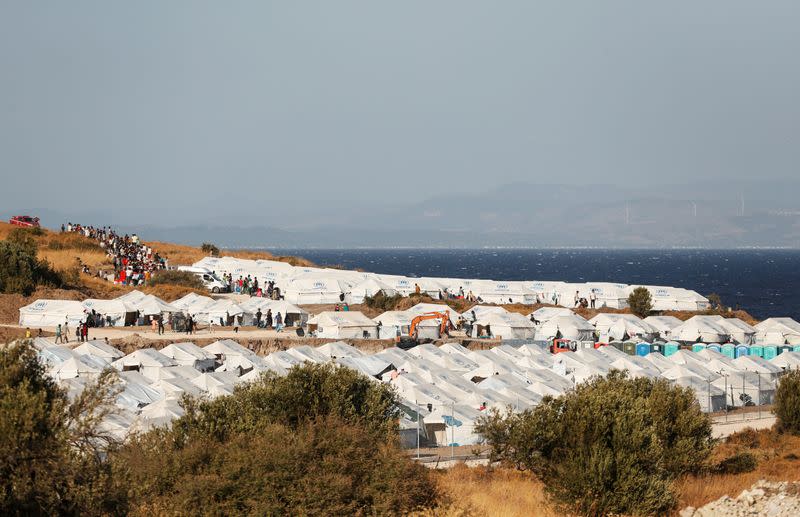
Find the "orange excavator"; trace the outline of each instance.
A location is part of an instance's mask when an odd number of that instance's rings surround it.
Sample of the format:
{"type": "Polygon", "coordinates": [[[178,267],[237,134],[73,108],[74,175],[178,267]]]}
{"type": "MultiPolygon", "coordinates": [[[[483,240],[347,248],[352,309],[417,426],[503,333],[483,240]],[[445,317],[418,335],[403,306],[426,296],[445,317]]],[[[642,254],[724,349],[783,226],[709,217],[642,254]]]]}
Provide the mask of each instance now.
{"type": "Polygon", "coordinates": [[[396,340],[400,348],[410,348],[418,344],[418,326],[423,321],[435,319],[441,320],[439,327],[440,335],[448,335],[451,326],[448,312],[429,312],[417,316],[412,319],[408,336],[398,336],[396,340]]]}

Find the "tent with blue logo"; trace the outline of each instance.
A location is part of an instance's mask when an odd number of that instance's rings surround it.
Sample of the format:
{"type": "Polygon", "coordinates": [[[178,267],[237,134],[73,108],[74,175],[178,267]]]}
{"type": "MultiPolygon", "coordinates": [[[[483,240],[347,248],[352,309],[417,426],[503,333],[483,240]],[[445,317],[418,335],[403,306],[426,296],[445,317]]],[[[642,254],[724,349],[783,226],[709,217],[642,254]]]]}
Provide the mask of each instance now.
{"type": "Polygon", "coordinates": [[[77,324],[85,320],[86,316],[86,309],[80,301],[39,299],[19,309],[19,325],[25,327],[37,328],[46,327],[55,327],[60,324],[62,325],[66,322],[74,329],[77,324]]]}

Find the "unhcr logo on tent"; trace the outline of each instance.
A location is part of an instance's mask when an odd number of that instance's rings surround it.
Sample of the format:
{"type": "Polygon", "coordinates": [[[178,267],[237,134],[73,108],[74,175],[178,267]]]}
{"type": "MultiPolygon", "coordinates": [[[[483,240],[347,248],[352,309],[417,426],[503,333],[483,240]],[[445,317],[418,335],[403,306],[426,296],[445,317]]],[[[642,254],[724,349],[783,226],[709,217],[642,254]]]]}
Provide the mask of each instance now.
{"type": "Polygon", "coordinates": [[[501,284],[497,284],[496,288],[499,290],[508,290],[509,287],[508,284],[502,283],[501,284]]]}
{"type": "Polygon", "coordinates": [[[315,282],[313,285],[314,290],[315,289],[319,289],[320,290],[325,289],[326,285],[324,282],[315,282]]]}
{"type": "Polygon", "coordinates": [[[43,301],[39,301],[33,306],[33,310],[44,310],[47,304],[47,302],[43,301]]]}
{"type": "Polygon", "coordinates": [[[656,289],[654,295],[654,296],[661,297],[667,297],[669,296],[668,291],[667,289],[656,289]]]}
{"type": "Polygon", "coordinates": [[[410,285],[410,282],[407,280],[399,280],[398,282],[398,286],[406,286],[410,285]]]}

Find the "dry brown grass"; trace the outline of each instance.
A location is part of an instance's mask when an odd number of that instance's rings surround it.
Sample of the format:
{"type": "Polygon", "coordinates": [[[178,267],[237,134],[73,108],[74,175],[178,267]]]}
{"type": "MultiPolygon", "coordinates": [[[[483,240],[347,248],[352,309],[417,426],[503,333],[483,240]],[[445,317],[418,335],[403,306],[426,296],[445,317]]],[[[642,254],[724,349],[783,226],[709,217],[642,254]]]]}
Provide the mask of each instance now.
{"type": "Polygon", "coordinates": [[[549,507],[541,483],[527,473],[505,468],[469,467],[460,465],[436,474],[439,487],[452,502],[436,515],[488,515],[508,517],[517,516],[554,516],[559,514],[549,507]]]}
{"type": "Polygon", "coordinates": [[[782,434],[771,429],[758,431],[747,429],[731,436],[716,447],[711,461],[717,461],[741,452],[751,452],[758,458],[758,467],[752,472],[739,474],[688,476],[678,481],[676,485],[680,498],[680,509],[687,506],[700,507],[725,495],[735,497],[761,478],[771,481],[800,481],[800,437],[782,434]]]}

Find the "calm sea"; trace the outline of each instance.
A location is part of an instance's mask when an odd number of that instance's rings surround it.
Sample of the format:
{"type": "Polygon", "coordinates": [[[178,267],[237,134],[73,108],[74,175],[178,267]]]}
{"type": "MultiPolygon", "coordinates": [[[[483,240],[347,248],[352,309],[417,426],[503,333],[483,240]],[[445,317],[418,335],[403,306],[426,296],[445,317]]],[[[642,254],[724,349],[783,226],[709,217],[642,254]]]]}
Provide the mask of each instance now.
{"type": "Polygon", "coordinates": [[[792,250],[534,250],[527,249],[479,250],[455,250],[407,249],[397,250],[375,249],[281,249],[271,252],[302,256],[318,264],[338,265],[348,269],[360,268],[366,271],[388,274],[505,280],[558,280],[571,282],[606,281],[633,284],[667,285],[692,289],[704,295],[718,293],[726,305],[741,307],[760,319],[775,316],[790,316],[800,321],[800,251],[792,250]]]}

